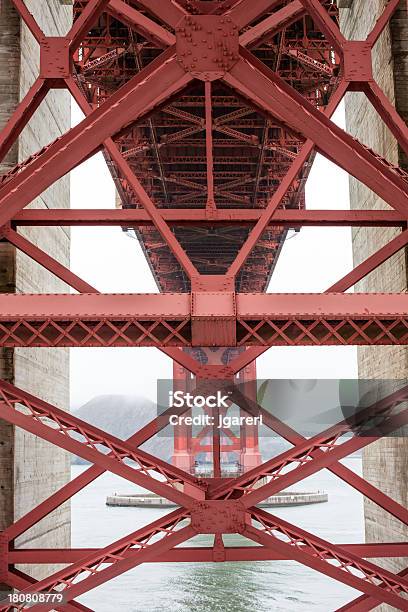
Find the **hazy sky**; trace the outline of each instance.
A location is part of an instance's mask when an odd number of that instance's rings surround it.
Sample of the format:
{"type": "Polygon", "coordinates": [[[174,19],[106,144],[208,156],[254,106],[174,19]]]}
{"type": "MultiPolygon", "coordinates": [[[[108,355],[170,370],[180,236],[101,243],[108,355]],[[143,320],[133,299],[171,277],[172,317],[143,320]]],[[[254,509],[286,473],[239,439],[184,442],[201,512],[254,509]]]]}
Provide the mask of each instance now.
{"type": "MultiPolygon", "coordinates": [[[[142,395],[156,400],[156,378],[171,378],[172,361],[155,348],[73,348],[71,352],[71,404],[74,409],[97,395],[110,394],[142,395]]],[[[158,292],[138,242],[117,227],[79,228],[72,228],[71,269],[103,293],[133,293],[158,292]]],[[[269,292],[322,292],[352,268],[351,228],[304,228],[286,240],[269,288],[269,292]]],[[[356,347],[272,347],[257,361],[259,378],[344,378],[357,376],[356,347]]],[[[115,188],[102,156],[100,153],[71,172],[71,208],[115,208],[115,188]]],[[[349,209],[348,175],[321,156],[317,156],[306,186],[307,209],[349,209]]],[[[345,110],[341,107],[333,119],[343,127],[345,110]]],[[[83,118],[78,108],[73,104],[73,125],[83,118]]]]}

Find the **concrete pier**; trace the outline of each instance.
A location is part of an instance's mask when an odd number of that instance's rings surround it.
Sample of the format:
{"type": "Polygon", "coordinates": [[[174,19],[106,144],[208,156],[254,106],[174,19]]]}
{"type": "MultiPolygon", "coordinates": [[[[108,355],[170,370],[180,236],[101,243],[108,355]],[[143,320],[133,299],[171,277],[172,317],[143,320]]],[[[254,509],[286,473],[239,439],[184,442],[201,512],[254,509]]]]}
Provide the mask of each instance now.
{"type": "MultiPolygon", "coordinates": [[[[24,431],[0,421],[0,531],[19,518],[64,484],[70,477],[70,463],[67,453],[24,431]]],[[[22,24],[10,0],[0,0],[0,129],[4,126],[9,117],[38,75],[39,61],[39,47],[26,26],[22,24]]],[[[69,388],[68,384],[69,364],[68,349],[19,349],[0,349],[0,377],[62,408],[69,409],[69,388]]],[[[67,92],[59,90],[49,93],[21,135],[18,146],[14,146],[0,166],[0,173],[5,172],[52,141],[70,127],[70,98],[67,92]]],[[[67,291],[67,286],[23,254],[0,242],[0,292],[56,293],[67,291]]],[[[70,545],[70,506],[65,504],[17,539],[16,546],[33,547],[64,547],[70,545]]],[[[24,0],[27,7],[48,36],[66,34],[72,21],[72,7],[59,2],[40,2],[36,0],[24,0]]],[[[22,228],[21,233],[65,265],[69,265],[69,228],[22,228]]],[[[32,207],[62,208],[70,206],[69,177],[64,177],[33,202],[32,207]]],[[[55,568],[48,566],[24,566],[19,568],[40,580],[55,568]]]]}
{"type": "MultiPolygon", "coordinates": [[[[266,508],[273,507],[283,507],[305,505],[328,502],[328,494],[323,492],[298,492],[286,491],[270,497],[263,501],[257,506],[266,508]]],[[[107,497],[106,501],[106,505],[111,506],[165,508],[177,506],[175,504],[164,498],[154,494],[115,494],[107,497]]]]}
{"type": "MultiPolygon", "coordinates": [[[[408,120],[408,25],[406,0],[401,0],[399,8],[374,49],[374,77],[404,119],[408,120]]],[[[407,507],[408,499],[408,438],[387,437],[371,445],[363,452],[363,477],[401,504],[407,507]]],[[[351,93],[346,96],[346,115],[347,131],[395,165],[408,169],[407,159],[399,148],[394,138],[363,94],[351,93]]],[[[361,378],[390,378],[403,379],[408,377],[408,353],[406,347],[384,347],[377,346],[358,348],[359,374],[361,378]]],[[[359,283],[355,289],[360,292],[407,292],[407,250],[403,249],[359,283]]],[[[357,40],[364,39],[375,23],[387,2],[383,0],[350,0],[346,3],[338,1],[339,6],[350,6],[340,11],[341,26],[347,38],[357,40]]],[[[393,542],[407,540],[408,531],[402,524],[369,500],[365,500],[366,542],[393,542]]],[[[394,237],[401,230],[392,228],[358,228],[353,231],[354,266],[360,263],[394,237]]],[[[373,193],[352,177],[350,183],[351,208],[384,209],[390,208],[373,193]]],[[[406,559],[375,560],[394,572],[399,572],[406,564],[406,559]]],[[[383,605],[376,610],[392,610],[390,606],[383,605]]]]}

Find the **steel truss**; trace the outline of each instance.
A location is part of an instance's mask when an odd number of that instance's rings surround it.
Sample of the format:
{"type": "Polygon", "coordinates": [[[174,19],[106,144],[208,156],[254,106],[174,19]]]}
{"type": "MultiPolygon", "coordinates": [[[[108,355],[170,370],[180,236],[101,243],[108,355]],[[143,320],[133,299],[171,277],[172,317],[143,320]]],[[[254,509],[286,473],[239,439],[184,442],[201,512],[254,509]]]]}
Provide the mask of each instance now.
{"type": "MultiPolygon", "coordinates": [[[[77,290],[82,295],[0,295],[0,346],[156,346],[199,381],[233,378],[272,345],[408,345],[408,295],[347,294],[343,293],[407,244],[408,176],[336,126],[330,119],[347,91],[364,92],[404,152],[408,153],[408,128],[373,78],[371,50],[399,6],[399,0],[390,0],[366,41],[347,41],[339,30],[333,4],[317,0],[245,0],[214,2],[92,0],[75,2],[76,20],[67,37],[46,37],[21,0],[12,1],[41,48],[41,73],[0,134],[0,159],[7,153],[51,88],[67,88],[87,116],[80,124],[0,178],[0,236],[77,290]],[[23,225],[117,225],[153,234],[186,275],[188,291],[170,291],[157,295],[103,295],[16,232],[23,225]],[[264,279],[255,293],[238,292],[240,274],[257,248],[271,249],[272,238],[264,239],[266,230],[279,230],[274,239],[279,246],[284,230],[308,225],[395,226],[404,231],[321,295],[264,295],[267,270],[261,266],[257,274],[264,279]],[[99,151],[104,151],[126,206],[116,211],[22,210],[58,179],[99,151]],[[315,152],[321,153],[371,189],[392,208],[386,211],[302,211],[302,185],[315,152]],[[112,51],[92,32],[96,23],[106,13],[142,38],[133,49],[156,50],[148,62],[110,95],[90,84],[91,98],[84,94],[83,82],[118,67],[128,51],[123,42],[112,51]],[[232,227],[243,229],[233,261],[228,261],[222,274],[201,273],[178,230],[232,227]],[[248,183],[261,193],[266,179],[216,170],[215,149],[224,146],[256,146],[263,165],[267,151],[272,151],[271,172],[275,186],[261,207],[250,206],[248,183]],[[290,37],[276,51],[296,62],[279,71],[255,54],[257,50],[276,46],[274,37],[301,19],[309,19],[324,36],[299,47],[290,37]],[[203,136],[196,158],[179,151],[183,164],[192,163],[202,155],[206,167],[193,174],[181,170],[169,180],[161,153],[162,146],[186,145],[190,137],[203,136]],[[241,347],[227,363],[199,362],[191,347],[241,347]],[[307,81],[307,70],[333,87],[327,102],[293,86],[295,80],[307,81]],[[187,111],[179,99],[188,100],[191,108],[203,102],[187,90],[196,81],[204,81],[204,118],[187,111]],[[150,181],[133,160],[145,151],[153,151],[158,174],[150,181]],[[152,115],[160,110],[164,126],[177,129],[160,143],[152,115]],[[255,112],[267,118],[263,142],[245,129],[259,130],[258,119],[247,119],[255,112]],[[232,110],[222,117],[214,115],[215,101],[228,99],[232,110]],[[279,131],[283,142],[267,141],[270,126],[279,131]],[[157,206],[154,179],[162,181],[161,206],[157,206]],[[172,192],[186,208],[167,205],[172,192]],[[338,59],[339,73],[335,76],[327,54],[338,59]],[[296,193],[298,207],[286,207],[288,195],[296,193]],[[247,108],[233,108],[237,100],[247,100],[247,108]],[[78,48],[85,52],[85,60],[79,61],[78,48]],[[93,54],[96,48],[106,49],[99,57],[93,54]]],[[[236,390],[234,400],[247,414],[264,413],[265,424],[294,446],[288,451],[233,478],[197,478],[184,469],[157,459],[138,448],[164,426],[157,418],[124,442],[5,382],[0,382],[0,418],[91,462],[91,467],[0,533],[0,581],[23,592],[62,591],[71,610],[88,610],[74,599],[141,563],[292,559],[360,591],[363,595],[340,610],[370,610],[381,602],[408,611],[406,570],[394,575],[368,559],[407,556],[407,543],[334,545],[256,507],[257,503],[325,467],[407,525],[408,510],[342,465],[339,460],[380,438],[377,428],[364,436],[350,435],[350,423],[344,421],[307,440],[236,390]],[[102,549],[42,550],[14,549],[15,539],[106,471],[110,471],[175,502],[181,508],[102,549]],[[36,581],[14,568],[17,563],[62,563],[70,565],[44,580],[36,581]],[[223,533],[239,533],[261,546],[225,548],[223,533]],[[175,547],[201,533],[214,534],[213,548],[175,547]]],[[[394,432],[407,423],[407,388],[401,389],[361,414],[358,425],[370,420],[373,409],[384,433],[394,432]]],[[[220,442],[213,444],[214,469],[220,465],[220,442]]],[[[33,608],[48,611],[54,606],[39,604],[33,608]]]]}

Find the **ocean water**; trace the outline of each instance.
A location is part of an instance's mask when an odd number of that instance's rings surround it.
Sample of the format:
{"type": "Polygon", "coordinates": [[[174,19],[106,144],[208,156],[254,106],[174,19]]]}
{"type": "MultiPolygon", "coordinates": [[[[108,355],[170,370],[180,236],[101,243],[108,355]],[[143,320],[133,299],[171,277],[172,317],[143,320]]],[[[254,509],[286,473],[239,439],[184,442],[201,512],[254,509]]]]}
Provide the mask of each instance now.
{"type": "MultiPolygon", "coordinates": [[[[169,564],[151,563],[135,568],[77,599],[97,612],[265,612],[331,612],[360,594],[352,589],[292,561],[260,562],[169,564]]],[[[113,493],[130,493],[139,490],[135,486],[114,475],[106,473],[72,499],[72,547],[102,547],[169,512],[159,509],[108,507],[105,503],[106,497],[113,493]]],[[[328,471],[325,470],[302,481],[292,490],[305,491],[325,490],[329,495],[328,503],[314,505],[274,509],[275,514],[317,535],[336,543],[355,543],[364,541],[363,504],[361,495],[328,471]]],[[[344,464],[361,475],[361,457],[352,457],[344,460],[344,464]]],[[[212,542],[211,536],[198,536],[188,543],[195,546],[207,546],[212,542]]],[[[230,545],[241,545],[249,542],[234,534],[224,541],[230,545]]],[[[74,465],[71,470],[74,478],[87,467],[74,465]]]]}

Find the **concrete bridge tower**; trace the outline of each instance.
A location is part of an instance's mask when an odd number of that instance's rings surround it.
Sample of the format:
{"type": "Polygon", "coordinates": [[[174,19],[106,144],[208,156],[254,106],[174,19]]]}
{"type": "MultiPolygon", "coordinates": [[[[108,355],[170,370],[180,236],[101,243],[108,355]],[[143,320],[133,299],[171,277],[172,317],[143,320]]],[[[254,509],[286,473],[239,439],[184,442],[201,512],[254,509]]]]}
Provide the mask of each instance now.
{"type": "MultiPolygon", "coordinates": [[[[408,25],[406,0],[401,0],[400,5],[375,47],[373,66],[375,78],[405,121],[408,121],[408,25]]],[[[407,506],[408,498],[408,438],[386,437],[365,449],[363,457],[364,477],[402,505],[407,506]]],[[[388,160],[393,165],[408,170],[408,159],[395,139],[364,94],[355,92],[346,95],[346,123],[347,131],[388,160]]],[[[406,379],[408,375],[408,354],[405,347],[358,347],[359,378],[406,379]]],[[[353,40],[364,40],[388,2],[382,0],[338,0],[341,27],[347,38],[353,40]]],[[[407,292],[407,249],[402,249],[356,285],[355,292],[407,292]]],[[[368,542],[391,541],[401,541],[407,538],[406,527],[371,501],[365,500],[366,538],[368,542]]],[[[393,228],[361,228],[353,229],[353,243],[354,265],[359,264],[393,238],[400,231],[393,228]]],[[[388,209],[387,204],[355,179],[350,178],[351,209],[388,209]]],[[[394,558],[386,561],[386,566],[396,572],[402,569],[402,563],[394,558]]]]}
{"type": "MultiPolygon", "coordinates": [[[[14,522],[48,496],[69,479],[70,467],[68,454],[0,419],[0,530],[14,522]]],[[[33,84],[38,73],[39,57],[39,46],[13,6],[11,0],[0,0],[0,128],[3,128],[18,103],[33,84]]],[[[0,353],[0,378],[7,380],[47,400],[67,409],[69,405],[68,376],[69,372],[68,349],[49,349],[1,348],[0,353]]],[[[0,165],[0,173],[5,173],[55,139],[70,127],[70,95],[64,90],[55,90],[48,93],[19,139],[18,145],[13,147],[0,165]]],[[[67,286],[23,253],[5,242],[0,242],[0,293],[67,292],[67,286]]],[[[64,505],[25,533],[15,544],[28,547],[68,546],[70,541],[70,505],[64,505]]],[[[48,36],[64,35],[72,21],[72,7],[59,2],[41,2],[29,0],[26,5],[48,36]]],[[[69,228],[24,228],[19,232],[65,265],[69,265],[69,228]]],[[[30,205],[35,208],[64,208],[70,205],[69,177],[65,176],[30,205]]],[[[33,573],[38,580],[50,570],[40,565],[33,573]]]]}

